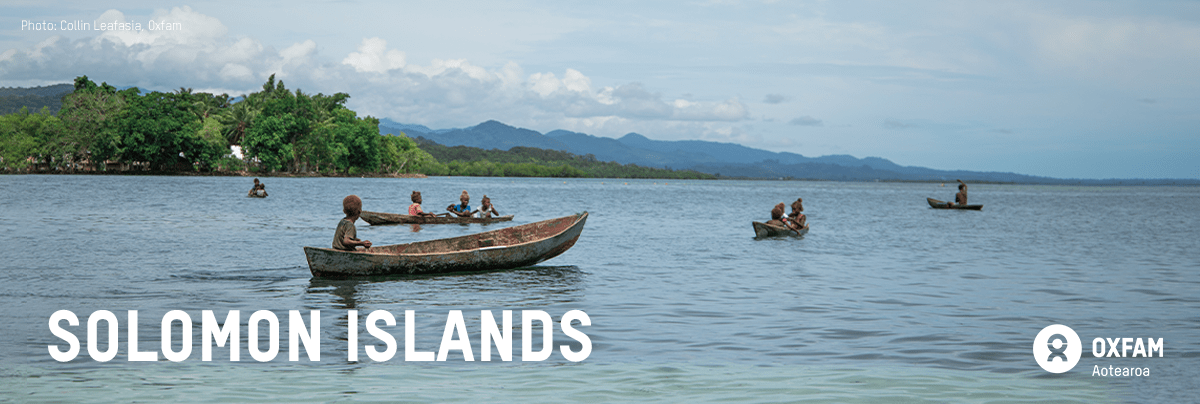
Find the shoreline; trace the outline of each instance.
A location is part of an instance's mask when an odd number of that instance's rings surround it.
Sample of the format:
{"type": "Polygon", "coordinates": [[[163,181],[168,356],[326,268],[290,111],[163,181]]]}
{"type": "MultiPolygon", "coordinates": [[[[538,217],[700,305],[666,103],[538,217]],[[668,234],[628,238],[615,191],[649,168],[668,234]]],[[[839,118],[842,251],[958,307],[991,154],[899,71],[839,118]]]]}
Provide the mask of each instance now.
{"type": "MultiPolygon", "coordinates": [[[[78,175],[101,176],[170,176],[193,177],[249,177],[272,178],[428,178],[431,176],[421,173],[387,174],[371,173],[354,175],[321,173],[288,173],[284,172],[268,173],[258,173],[243,171],[201,172],[153,171],[141,171],[104,172],[88,171],[67,172],[63,171],[16,172],[0,171],[0,176],[9,175],[78,175]]],[[[433,176],[436,177],[507,178],[550,178],[634,180],[714,181],[755,181],[800,182],[893,183],[915,183],[938,184],[950,182],[941,180],[899,180],[895,179],[861,180],[816,179],[800,178],[770,178],[724,177],[707,179],[640,178],[602,177],[504,177],[482,176],[433,176]]],[[[1200,180],[1176,179],[1132,179],[1128,180],[1104,179],[1084,179],[1082,180],[1063,180],[1059,182],[1009,182],[987,181],[968,181],[972,184],[1009,185],[1101,186],[1200,186],[1200,180]]]]}
{"type": "Polygon", "coordinates": [[[418,173],[390,174],[373,173],[352,175],[346,174],[310,173],[288,173],[284,172],[270,173],[259,173],[243,171],[201,172],[169,171],[147,171],[126,171],[116,172],[94,171],[84,171],[68,172],[64,171],[12,172],[0,172],[0,175],[78,175],[101,176],[174,176],[197,177],[247,177],[280,178],[351,178],[355,177],[366,178],[427,178],[427,175],[418,173]]]}

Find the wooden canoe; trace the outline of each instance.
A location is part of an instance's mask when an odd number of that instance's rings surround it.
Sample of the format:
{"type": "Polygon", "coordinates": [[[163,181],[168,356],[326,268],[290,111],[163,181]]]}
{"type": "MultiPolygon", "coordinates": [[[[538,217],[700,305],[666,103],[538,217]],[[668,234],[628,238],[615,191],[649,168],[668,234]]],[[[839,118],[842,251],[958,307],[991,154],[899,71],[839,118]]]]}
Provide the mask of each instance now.
{"type": "Polygon", "coordinates": [[[372,225],[399,224],[456,224],[479,223],[487,223],[509,221],[513,220],[513,215],[486,218],[470,217],[415,216],[400,214],[366,211],[361,211],[360,218],[372,225]]]}
{"type": "Polygon", "coordinates": [[[931,208],[938,209],[950,209],[973,210],[981,210],[983,206],[982,204],[974,205],[956,205],[951,208],[950,203],[930,198],[926,198],[931,208]]]}
{"type": "Polygon", "coordinates": [[[351,252],[327,248],[303,247],[313,276],[324,278],[339,278],[401,274],[425,274],[509,269],[534,265],[560,255],[574,245],[580,235],[588,215],[587,211],[579,214],[465,236],[385,246],[375,246],[363,252],[351,252]]]}
{"type": "Polygon", "coordinates": [[[806,225],[798,231],[793,230],[785,227],[772,225],[760,222],[752,222],[756,237],[760,238],[767,237],[792,236],[796,237],[805,235],[808,231],[810,226],[806,222],[806,225]]]}

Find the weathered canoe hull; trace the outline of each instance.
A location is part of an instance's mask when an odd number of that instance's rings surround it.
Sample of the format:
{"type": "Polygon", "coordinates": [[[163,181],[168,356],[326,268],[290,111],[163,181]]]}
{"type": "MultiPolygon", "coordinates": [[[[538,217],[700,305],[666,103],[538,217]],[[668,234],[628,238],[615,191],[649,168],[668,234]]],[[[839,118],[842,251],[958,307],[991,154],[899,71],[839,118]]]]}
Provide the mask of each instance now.
{"type": "Polygon", "coordinates": [[[809,226],[807,223],[801,230],[797,231],[783,227],[770,225],[760,222],[752,222],[756,237],[760,238],[769,237],[791,236],[796,237],[805,235],[809,231],[809,226]]]}
{"type": "Polygon", "coordinates": [[[326,248],[304,247],[305,254],[314,277],[337,278],[405,274],[428,274],[509,269],[534,265],[560,255],[574,245],[582,232],[588,213],[580,214],[466,236],[404,244],[374,247],[365,252],[350,252],[326,248]]]}
{"type": "Polygon", "coordinates": [[[369,224],[374,225],[399,224],[456,224],[479,223],[487,223],[509,221],[513,220],[513,215],[485,218],[477,218],[417,216],[380,212],[362,211],[359,217],[369,224]]]}
{"type": "Polygon", "coordinates": [[[926,198],[931,208],[938,209],[949,209],[972,210],[981,210],[983,206],[982,204],[976,205],[956,205],[951,208],[950,203],[930,198],[926,198]]]}

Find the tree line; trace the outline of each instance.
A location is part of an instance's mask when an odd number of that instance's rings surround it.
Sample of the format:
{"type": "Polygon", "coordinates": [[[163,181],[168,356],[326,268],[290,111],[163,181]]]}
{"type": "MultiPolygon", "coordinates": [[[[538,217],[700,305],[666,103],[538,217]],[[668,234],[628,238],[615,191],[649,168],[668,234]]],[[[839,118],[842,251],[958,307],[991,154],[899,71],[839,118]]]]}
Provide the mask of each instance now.
{"type": "Polygon", "coordinates": [[[258,92],[236,97],[199,92],[184,87],[172,92],[142,92],[136,87],[120,90],[106,83],[98,84],[83,76],[74,79],[74,91],[62,97],[62,109],[55,114],[47,108],[33,113],[24,108],[16,113],[0,116],[0,168],[11,172],[46,171],[121,171],[133,168],[164,172],[187,172],[238,171],[341,174],[421,172],[434,159],[405,136],[379,136],[377,118],[360,116],[344,106],[349,94],[307,94],[300,90],[290,91],[272,75],[258,92]],[[240,146],[245,159],[233,157],[230,146],[240,146]]]}
{"type": "Polygon", "coordinates": [[[435,175],[491,176],[540,177],[642,178],[669,179],[716,179],[716,176],[691,170],[676,170],[645,167],[632,164],[625,165],[614,162],[598,161],[594,155],[588,154],[583,156],[563,151],[517,146],[505,151],[494,149],[489,150],[466,146],[445,146],[421,137],[417,137],[418,146],[439,161],[448,161],[446,164],[437,163],[429,165],[427,174],[435,175]]]}
{"type": "Polygon", "coordinates": [[[426,175],[483,176],[711,179],[712,175],[686,170],[661,169],[597,161],[593,155],[580,156],[560,151],[517,146],[507,151],[458,146],[450,148],[419,137],[420,143],[402,134],[379,134],[379,121],[371,116],[362,117],[345,106],[349,94],[309,94],[299,90],[289,90],[272,75],[259,91],[237,97],[198,92],[186,87],[170,92],[151,91],[145,94],[136,87],[120,90],[106,83],[97,84],[84,75],[74,80],[73,91],[61,97],[61,109],[57,113],[46,107],[32,113],[26,107],[15,113],[0,115],[0,172],[123,172],[138,170],[167,173],[198,172],[236,172],[340,175],[421,173],[426,175]],[[244,156],[240,159],[231,154],[231,146],[239,146],[244,156]]]}

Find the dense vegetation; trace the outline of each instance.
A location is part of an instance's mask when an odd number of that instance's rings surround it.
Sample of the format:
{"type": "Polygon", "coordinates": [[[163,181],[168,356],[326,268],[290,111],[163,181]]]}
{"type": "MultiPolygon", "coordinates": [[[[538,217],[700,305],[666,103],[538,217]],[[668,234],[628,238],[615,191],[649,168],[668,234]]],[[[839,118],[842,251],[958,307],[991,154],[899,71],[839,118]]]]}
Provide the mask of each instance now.
{"type": "Polygon", "coordinates": [[[437,175],[491,176],[546,177],[650,178],[673,179],[713,179],[717,176],[689,170],[679,170],[661,169],[599,161],[592,155],[581,156],[562,151],[525,147],[514,147],[507,151],[494,149],[486,150],[479,148],[464,146],[449,147],[418,137],[419,147],[433,156],[436,160],[448,162],[444,166],[439,163],[430,166],[429,174],[437,175]]]}
{"type": "Polygon", "coordinates": [[[24,107],[37,112],[43,108],[48,108],[50,113],[56,113],[60,110],[62,97],[74,90],[71,84],[58,84],[44,87],[22,88],[0,88],[0,115],[16,113],[24,107]]]}
{"type": "MultiPolygon", "coordinates": [[[[344,106],[349,94],[315,95],[289,90],[271,75],[260,91],[238,97],[197,92],[184,88],[171,92],[141,92],[137,87],[120,90],[106,83],[97,84],[82,75],[61,98],[61,110],[56,113],[47,106],[33,113],[27,108],[0,117],[0,172],[125,172],[131,170],[170,173],[195,172],[239,172],[338,175],[422,173],[427,175],[699,179],[716,177],[693,171],[676,171],[597,161],[593,155],[581,156],[559,151],[518,146],[506,151],[462,147],[448,147],[427,141],[420,144],[404,135],[380,135],[378,119],[360,116],[344,106]],[[245,159],[231,155],[231,146],[240,146],[245,159]]],[[[38,90],[37,94],[65,90],[38,90]]]]}
{"type": "Polygon", "coordinates": [[[62,98],[62,110],[56,115],[47,108],[32,113],[25,109],[0,117],[0,167],[10,172],[34,169],[59,171],[144,169],[167,172],[241,171],[342,174],[421,172],[433,159],[406,136],[379,136],[377,119],[359,116],[343,105],[349,97],[346,93],[309,95],[299,90],[289,91],[271,76],[260,91],[235,99],[226,94],[215,95],[182,88],[174,92],[142,92],[136,88],[119,90],[105,83],[97,85],[85,76],[76,78],[73,91],[62,98]],[[246,160],[231,157],[230,145],[242,146],[246,160]]]}

